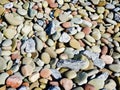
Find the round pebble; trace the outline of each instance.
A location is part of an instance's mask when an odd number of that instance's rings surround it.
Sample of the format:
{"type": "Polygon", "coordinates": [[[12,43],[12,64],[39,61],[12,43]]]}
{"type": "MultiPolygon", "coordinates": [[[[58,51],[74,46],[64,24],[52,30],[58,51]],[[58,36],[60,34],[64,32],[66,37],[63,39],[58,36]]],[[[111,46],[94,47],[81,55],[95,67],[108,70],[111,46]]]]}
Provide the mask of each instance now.
{"type": "Polygon", "coordinates": [[[42,69],[40,72],[40,76],[44,78],[48,78],[52,73],[50,69],[44,68],[46,69],[42,69]]]}
{"type": "Polygon", "coordinates": [[[48,53],[44,52],[43,54],[42,52],[41,59],[45,64],[48,64],[50,61],[50,55],[48,53]]]}
{"type": "Polygon", "coordinates": [[[76,77],[77,75],[78,74],[74,71],[72,70],[67,72],[66,71],[65,75],[68,79],[72,79],[76,77]]]}

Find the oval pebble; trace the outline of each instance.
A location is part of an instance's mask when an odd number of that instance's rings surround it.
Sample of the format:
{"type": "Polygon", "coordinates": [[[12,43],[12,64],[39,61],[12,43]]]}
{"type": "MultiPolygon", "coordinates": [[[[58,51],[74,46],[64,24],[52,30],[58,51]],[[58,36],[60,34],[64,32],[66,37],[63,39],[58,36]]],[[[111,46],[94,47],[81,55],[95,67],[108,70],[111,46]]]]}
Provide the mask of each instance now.
{"type": "Polygon", "coordinates": [[[12,40],[10,39],[6,39],[2,44],[2,46],[10,46],[12,44],[12,40]]]}
{"type": "Polygon", "coordinates": [[[40,72],[40,76],[44,78],[48,78],[52,73],[50,69],[44,68],[46,69],[42,69],[40,72]]]}
{"type": "Polygon", "coordinates": [[[41,54],[41,60],[46,64],[48,64],[50,61],[50,55],[47,53],[45,52],[41,54]]]}
{"type": "Polygon", "coordinates": [[[101,58],[106,64],[112,64],[113,62],[113,58],[111,56],[107,55],[102,55],[101,58]]]}
{"type": "Polygon", "coordinates": [[[65,75],[68,79],[72,79],[76,77],[77,75],[78,74],[74,71],[72,70],[67,72],[66,71],[65,75]]]}
{"type": "Polygon", "coordinates": [[[111,64],[110,66],[109,64],[109,69],[115,72],[120,72],[120,65],[118,64],[111,64]]]}

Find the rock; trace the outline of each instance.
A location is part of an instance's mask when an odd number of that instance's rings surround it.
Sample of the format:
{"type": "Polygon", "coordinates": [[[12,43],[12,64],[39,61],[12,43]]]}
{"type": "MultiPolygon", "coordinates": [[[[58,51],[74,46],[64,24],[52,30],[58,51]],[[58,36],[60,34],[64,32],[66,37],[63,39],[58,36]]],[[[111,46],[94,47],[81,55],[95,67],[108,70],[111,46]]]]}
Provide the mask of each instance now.
{"type": "Polygon", "coordinates": [[[74,56],[74,52],[73,54],[74,49],[69,47],[66,47],[64,51],[65,54],[67,54],[68,58],[73,58],[74,56]]]}
{"type": "Polygon", "coordinates": [[[44,78],[48,78],[52,73],[53,72],[49,69],[45,68],[40,71],[40,76],[44,78]]]}
{"type": "Polygon", "coordinates": [[[107,82],[104,87],[106,88],[104,89],[110,90],[114,90],[116,87],[116,82],[112,79],[110,79],[105,82],[107,82]]]}
{"type": "Polygon", "coordinates": [[[9,86],[11,86],[13,88],[18,88],[22,83],[22,78],[18,75],[13,75],[9,77],[8,77],[6,81],[6,85],[9,86]]]}
{"type": "Polygon", "coordinates": [[[57,0],[58,4],[63,5],[64,4],[64,0],[57,0]]]}
{"type": "Polygon", "coordinates": [[[85,7],[86,10],[91,12],[95,12],[95,11],[92,7],[86,6],[85,7]]]}
{"type": "Polygon", "coordinates": [[[34,73],[28,77],[31,82],[34,82],[39,79],[40,76],[39,73],[34,73]]]}
{"type": "Polygon", "coordinates": [[[72,23],[70,22],[66,22],[62,23],[62,25],[64,28],[68,28],[72,27],[72,23]]]}
{"type": "Polygon", "coordinates": [[[6,62],[1,56],[0,59],[0,71],[4,70],[5,68],[6,70],[7,64],[6,66],[6,62]]]}
{"type": "Polygon", "coordinates": [[[94,86],[89,84],[86,84],[85,86],[85,90],[96,90],[94,86]]]}
{"type": "Polygon", "coordinates": [[[105,6],[106,9],[110,9],[111,10],[115,8],[115,6],[113,4],[109,3],[105,6]]]}
{"type": "Polygon", "coordinates": [[[1,87],[0,86],[0,90],[6,90],[6,85],[5,85],[1,87]]]}
{"type": "Polygon", "coordinates": [[[84,34],[88,35],[89,34],[91,33],[91,28],[90,27],[86,27],[81,31],[85,33],[84,34]]]}
{"type": "Polygon", "coordinates": [[[71,38],[68,34],[64,32],[64,34],[63,32],[59,39],[60,42],[64,42],[65,43],[69,42],[71,38]]]}
{"type": "Polygon", "coordinates": [[[86,72],[79,72],[78,71],[77,76],[78,77],[74,78],[74,82],[78,84],[78,85],[82,85],[86,83],[87,83],[87,79],[88,77],[86,72]]]}
{"type": "Polygon", "coordinates": [[[85,61],[77,60],[59,60],[57,64],[57,67],[61,68],[62,67],[66,67],[74,70],[77,71],[82,68],[85,64],[85,61]],[[76,66],[76,64],[77,64],[77,65],[76,66]]]}
{"type": "Polygon", "coordinates": [[[108,72],[104,72],[97,77],[97,78],[106,80],[109,76],[109,73],[108,72]]]}
{"type": "Polygon", "coordinates": [[[69,16],[68,18],[69,14],[67,13],[62,13],[64,14],[60,14],[59,17],[59,18],[61,22],[65,22],[69,20],[69,16]]]}
{"type": "Polygon", "coordinates": [[[107,55],[102,55],[101,58],[106,64],[112,64],[113,62],[113,58],[111,56],[107,55]]]}
{"type": "Polygon", "coordinates": [[[23,66],[21,67],[21,71],[24,76],[29,76],[33,73],[33,69],[32,66],[28,65],[23,66]]]}
{"type": "Polygon", "coordinates": [[[79,49],[81,48],[79,47],[81,47],[79,42],[75,39],[71,39],[69,43],[69,44],[72,48],[79,49]]]}
{"type": "Polygon", "coordinates": [[[92,27],[92,23],[88,21],[84,20],[83,19],[82,26],[85,27],[92,27]]]}
{"type": "Polygon", "coordinates": [[[18,10],[17,8],[17,13],[24,16],[25,15],[27,15],[27,10],[19,8],[18,10]]]}
{"type": "Polygon", "coordinates": [[[91,47],[91,48],[93,52],[100,53],[101,51],[100,46],[96,45],[94,46],[91,47]]]}
{"type": "Polygon", "coordinates": [[[39,80],[41,83],[47,84],[48,83],[48,79],[42,78],[39,80]]]}
{"type": "Polygon", "coordinates": [[[41,40],[37,37],[35,37],[36,43],[36,48],[40,53],[43,48],[43,44],[41,40]]]}
{"type": "Polygon", "coordinates": [[[105,9],[104,7],[97,7],[97,13],[101,14],[104,13],[105,9]]]}
{"type": "Polygon", "coordinates": [[[2,15],[3,14],[5,10],[3,6],[1,4],[0,7],[0,15],[2,15]]]}
{"type": "Polygon", "coordinates": [[[0,4],[5,4],[9,2],[8,0],[0,0],[0,4]]]}
{"type": "Polygon", "coordinates": [[[85,33],[83,32],[79,32],[75,34],[75,39],[83,39],[85,37],[85,33]]]}
{"type": "Polygon", "coordinates": [[[24,18],[21,16],[15,13],[6,13],[5,16],[5,18],[9,24],[14,25],[19,25],[23,23],[24,22],[24,18]]]}
{"type": "Polygon", "coordinates": [[[72,80],[66,79],[68,78],[64,78],[60,80],[60,84],[62,85],[65,90],[71,90],[73,86],[73,84],[72,80]]]}
{"type": "Polygon", "coordinates": [[[114,17],[117,22],[120,22],[120,15],[117,13],[116,12],[114,17]]]}
{"type": "Polygon", "coordinates": [[[28,9],[28,15],[31,17],[35,17],[33,16],[37,15],[37,10],[33,9],[28,9]]]}
{"type": "Polygon", "coordinates": [[[99,0],[91,0],[94,5],[99,5],[97,4],[101,1],[99,0]]]}
{"type": "Polygon", "coordinates": [[[29,88],[25,86],[21,86],[18,90],[28,90],[29,88]]]}
{"type": "Polygon", "coordinates": [[[61,90],[60,87],[56,86],[51,86],[47,89],[50,90],[61,90]]]}
{"type": "Polygon", "coordinates": [[[73,70],[71,70],[67,72],[66,71],[65,75],[68,79],[72,79],[76,77],[77,75],[77,73],[73,70]]]}
{"type": "Polygon", "coordinates": [[[28,24],[24,24],[24,26],[22,28],[21,32],[22,34],[27,36],[32,30],[32,28],[33,24],[28,22],[25,22],[28,24]]]}
{"type": "Polygon", "coordinates": [[[92,37],[96,40],[100,40],[101,36],[101,34],[99,30],[98,29],[94,29],[92,32],[92,37]]]}
{"type": "Polygon", "coordinates": [[[118,64],[111,64],[110,66],[109,64],[109,69],[115,72],[120,72],[120,65],[118,64]]]}
{"type": "Polygon", "coordinates": [[[51,56],[49,57],[56,58],[57,56],[57,55],[55,51],[50,47],[48,47],[45,49],[45,53],[46,52],[51,56]]]}
{"type": "Polygon", "coordinates": [[[2,46],[10,46],[12,44],[12,40],[10,39],[6,39],[2,44],[2,46]]]}
{"type": "Polygon", "coordinates": [[[5,73],[1,73],[0,76],[1,81],[0,79],[0,85],[4,85],[6,80],[9,75],[10,74],[5,73]]]}
{"type": "Polygon", "coordinates": [[[62,78],[61,74],[58,70],[54,69],[51,69],[52,73],[52,75],[55,79],[59,80],[58,79],[62,78]]]}
{"type": "Polygon", "coordinates": [[[77,24],[82,24],[82,20],[83,21],[81,18],[75,17],[71,20],[72,23],[77,24]]]}
{"type": "Polygon", "coordinates": [[[14,38],[17,33],[17,31],[13,28],[8,28],[6,29],[5,29],[3,33],[5,36],[6,37],[9,39],[10,39],[14,38]]]}
{"type": "Polygon", "coordinates": [[[108,51],[108,47],[107,46],[103,46],[101,53],[104,55],[106,55],[108,51]]]}
{"type": "Polygon", "coordinates": [[[4,8],[9,9],[13,7],[13,3],[11,2],[10,2],[6,4],[5,3],[4,8]]]}
{"type": "Polygon", "coordinates": [[[111,19],[107,18],[106,17],[106,21],[111,24],[116,25],[117,25],[117,22],[111,19]]]}
{"type": "Polygon", "coordinates": [[[77,87],[72,90],[85,90],[81,87],[77,87]]]}
{"type": "Polygon", "coordinates": [[[95,88],[95,90],[98,90],[103,88],[104,86],[104,79],[98,79],[96,78],[91,80],[87,83],[94,86],[95,88]],[[95,83],[98,82],[100,83],[95,83]]]}
{"type": "Polygon", "coordinates": [[[47,53],[45,52],[41,54],[41,60],[46,64],[48,64],[50,61],[50,55],[47,53]]]}
{"type": "Polygon", "coordinates": [[[88,35],[86,35],[85,38],[90,42],[95,42],[95,40],[92,36],[88,35]]]}

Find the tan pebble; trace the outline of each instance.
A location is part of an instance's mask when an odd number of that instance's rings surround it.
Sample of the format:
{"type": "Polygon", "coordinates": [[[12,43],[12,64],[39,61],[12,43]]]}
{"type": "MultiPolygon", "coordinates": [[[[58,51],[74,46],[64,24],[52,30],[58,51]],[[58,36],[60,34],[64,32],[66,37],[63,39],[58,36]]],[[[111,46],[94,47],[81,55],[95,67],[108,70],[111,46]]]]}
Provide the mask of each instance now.
{"type": "Polygon", "coordinates": [[[55,3],[55,0],[45,0],[49,3],[47,4],[55,3]]]}
{"type": "Polygon", "coordinates": [[[52,49],[54,48],[48,47],[45,49],[45,53],[46,51],[52,58],[56,58],[57,56],[56,52],[52,49]]]}
{"type": "Polygon", "coordinates": [[[46,64],[48,64],[50,61],[50,55],[47,53],[45,52],[41,54],[41,60],[46,64]]]}
{"type": "Polygon", "coordinates": [[[31,82],[36,82],[34,81],[38,80],[39,76],[40,77],[39,73],[34,73],[28,77],[31,82]]]}
{"type": "Polygon", "coordinates": [[[0,5],[0,15],[2,15],[3,14],[5,10],[3,6],[0,5]]]}
{"type": "Polygon", "coordinates": [[[47,84],[48,83],[48,79],[42,78],[39,80],[41,83],[47,84]]]}
{"type": "Polygon", "coordinates": [[[5,85],[1,87],[0,86],[0,90],[6,90],[6,85],[5,85]]]}
{"type": "Polygon", "coordinates": [[[103,46],[102,49],[101,53],[103,54],[101,55],[106,55],[108,51],[108,47],[107,46],[103,46]]]}
{"type": "Polygon", "coordinates": [[[77,39],[81,39],[85,37],[85,33],[84,32],[80,32],[76,34],[75,35],[76,40],[77,39]]]}
{"type": "Polygon", "coordinates": [[[87,35],[91,33],[91,28],[89,27],[85,27],[82,31],[87,35]]]}
{"type": "Polygon", "coordinates": [[[41,83],[40,88],[45,89],[46,88],[46,84],[42,84],[41,83]]]}
{"type": "Polygon", "coordinates": [[[101,58],[106,64],[112,64],[113,62],[113,58],[111,56],[107,55],[102,55],[101,58]]]}
{"type": "Polygon", "coordinates": [[[95,42],[95,40],[92,36],[88,35],[85,36],[88,41],[91,42],[95,42]]]}
{"type": "Polygon", "coordinates": [[[61,53],[66,49],[64,47],[56,49],[56,53],[59,54],[61,53]]]}
{"type": "Polygon", "coordinates": [[[40,72],[40,76],[44,78],[48,78],[52,73],[50,69],[44,68],[46,69],[42,69],[40,72]]]}
{"type": "Polygon", "coordinates": [[[38,87],[37,87],[33,90],[44,90],[42,89],[38,87]]]}
{"type": "Polygon", "coordinates": [[[48,2],[47,1],[43,1],[42,4],[44,8],[48,7],[48,2]]]}
{"type": "Polygon", "coordinates": [[[54,13],[54,17],[58,17],[60,15],[61,11],[60,9],[56,9],[54,13]]]}
{"type": "Polygon", "coordinates": [[[51,80],[50,85],[55,86],[59,86],[59,83],[56,81],[52,81],[51,80]]]}
{"type": "Polygon", "coordinates": [[[65,90],[71,90],[73,86],[73,84],[72,80],[65,78],[64,78],[60,80],[60,84],[64,87],[65,90]]]}
{"type": "Polygon", "coordinates": [[[61,25],[65,28],[70,28],[72,26],[71,22],[65,22],[61,25]]]}
{"type": "Polygon", "coordinates": [[[58,3],[52,3],[48,5],[52,8],[57,8],[58,7],[58,3]]]}
{"type": "Polygon", "coordinates": [[[79,49],[81,47],[79,42],[75,39],[71,39],[69,43],[71,47],[76,48],[74,49],[79,49]]]}
{"type": "Polygon", "coordinates": [[[100,6],[105,6],[107,2],[105,1],[107,0],[100,0],[99,4],[97,5],[100,6]]]}
{"type": "Polygon", "coordinates": [[[89,84],[86,84],[85,86],[85,90],[96,90],[94,86],[89,84]]]}

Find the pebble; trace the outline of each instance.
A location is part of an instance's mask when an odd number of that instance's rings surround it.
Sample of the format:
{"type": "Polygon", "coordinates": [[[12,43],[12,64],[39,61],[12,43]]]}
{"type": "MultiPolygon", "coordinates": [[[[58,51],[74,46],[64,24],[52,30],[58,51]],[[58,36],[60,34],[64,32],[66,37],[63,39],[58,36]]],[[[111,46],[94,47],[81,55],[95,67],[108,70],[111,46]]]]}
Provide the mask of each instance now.
{"type": "Polygon", "coordinates": [[[83,19],[82,21],[82,19],[78,17],[74,17],[71,21],[73,23],[78,24],[82,24],[83,19]]]}
{"type": "Polygon", "coordinates": [[[18,75],[11,75],[13,76],[9,76],[6,81],[7,86],[11,86],[13,88],[18,88],[22,83],[23,82],[21,77],[18,75]]]}
{"type": "Polygon", "coordinates": [[[120,72],[120,65],[118,64],[111,64],[110,66],[109,64],[109,69],[115,72],[120,72]]]}
{"type": "Polygon", "coordinates": [[[92,33],[92,37],[96,40],[100,40],[101,36],[101,34],[99,30],[98,29],[94,29],[92,33]]]}
{"type": "Polygon", "coordinates": [[[61,78],[62,78],[61,73],[59,71],[55,69],[51,69],[52,73],[52,76],[57,80],[61,78]]]}
{"type": "Polygon", "coordinates": [[[39,73],[34,73],[28,77],[31,82],[34,82],[39,79],[40,76],[39,73]]]}
{"type": "Polygon", "coordinates": [[[86,6],[85,5],[85,9],[91,12],[95,12],[95,11],[92,7],[86,6]]]}
{"type": "Polygon", "coordinates": [[[10,46],[12,44],[12,40],[10,39],[6,39],[2,44],[2,46],[10,46]]]}
{"type": "Polygon", "coordinates": [[[2,15],[3,14],[5,10],[3,6],[0,5],[0,15],[2,15]]]}
{"type": "Polygon", "coordinates": [[[88,35],[86,35],[85,38],[90,42],[95,42],[95,40],[92,36],[88,35]]]}
{"type": "Polygon", "coordinates": [[[33,16],[37,15],[37,11],[34,9],[28,9],[28,15],[31,17],[35,17],[33,16]]]}
{"type": "Polygon", "coordinates": [[[51,86],[47,89],[50,90],[61,90],[60,87],[56,86],[51,86]]]}
{"type": "Polygon", "coordinates": [[[8,78],[9,74],[5,73],[1,73],[0,76],[1,81],[0,79],[0,85],[4,85],[7,78],[8,78]]]}
{"type": "Polygon", "coordinates": [[[5,62],[4,58],[0,57],[0,71],[4,70],[5,68],[6,70],[7,65],[6,64],[6,60],[5,62]]]}
{"type": "Polygon", "coordinates": [[[116,25],[117,25],[117,22],[108,18],[106,18],[106,21],[111,24],[116,25]]]}
{"type": "Polygon", "coordinates": [[[59,39],[60,42],[64,42],[65,43],[69,42],[71,38],[68,34],[64,32],[64,34],[63,32],[59,39]]]}
{"type": "Polygon", "coordinates": [[[72,26],[71,23],[72,22],[66,22],[61,25],[65,28],[70,28],[72,26]]]}
{"type": "Polygon", "coordinates": [[[45,49],[45,53],[46,52],[51,56],[49,57],[56,58],[57,56],[57,55],[55,51],[52,49],[54,48],[48,47],[45,49]]]}
{"type": "Polygon", "coordinates": [[[19,8],[17,11],[20,15],[27,15],[27,10],[19,8]]]}
{"type": "Polygon", "coordinates": [[[6,15],[5,13],[5,18],[9,24],[14,25],[19,25],[23,23],[24,22],[24,18],[21,16],[15,13],[16,14],[11,13],[7,13],[6,15]]]}
{"type": "Polygon", "coordinates": [[[73,90],[85,90],[81,87],[76,87],[78,88],[74,88],[73,90]]]}
{"type": "Polygon", "coordinates": [[[83,39],[85,37],[85,33],[83,32],[78,32],[80,33],[76,33],[74,37],[76,38],[74,39],[83,39]]]}
{"type": "Polygon", "coordinates": [[[57,0],[58,4],[63,5],[64,4],[64,0],[57,0]]]}
{"type": "Polygon", "coordinates": [[[1,87],[0,86],[0,90],[6,90],[6,86],[5,85],[1,87]]]}
{"type": "Polygon", "coordinates": [[[78,85],[82,85],[86,83],[87,83],[87,79],[88,77],[86,72],[79,72],[78,71],[77,76],[78,77],[74,78],[74,82],[78,84],[78,85]]]}
{"type": "Polygon", "coordinates": [[[60,84],[62,85],[65,90],[71,90],[73,86],[73,84],[72,80],[65,78],[64,78],[60,80],[60,84]]]}
{"type": "Polygon", "coordinates": [[[13,3],[11,2],[6,4],[5,3],[4,8],[5,8],[9,9],[13,7],[13,3]]]}
{"type": "Polygon", "coordinates": [[[42,69],[40,72],[40,76],[44,78],[48,78],[52,73],[53,72],[49,69],[45,68],[46,69],[42,69]]]}
{"type": "Polygon", "coordinates": [[[91,80],[87,83],[93,85],[95,88],[95,90],[98,90],[103,88],[104,86],[104,79],[98,79],[96,78],[91,80]],[[95,83],[98,82],[100,83],[95,83]]]}
{"type": "Polygon", "coordinates": [[[101,14],[104,13],[105,9],[104,7],[97,7],[97,13],[101,14]]]}
{"type": "Polygon", "coordinates": [[[77,73],[73,70],[66,72],[65,75],[68,79],[74,79],[77,75],[77,73]]]}
{"type": "Polygon", "coordinates": [[[40,53],[43,48],[43,44],[41,40],[37,37],[35,37],[36,45],[37,50],[38,50],[40,53]]]}
{"type": "Polygon", "coordinates": [[[116,88],[116,83],[113,79],[109,79],[108,81],[107,79],[107,82],[104,87],[106,88],[104,89],[113,90],[116,88]]]}
{"type": "Polygon", "coordinates": [[[81,31],[85,33],[84,34],[88,35],[89,34],[91,33],[91,28],[90,27],[86,27],[81,31]]]}
{"type": "Polygon", "coordinates": [[[82,22],[82,26],[85,27],[92,27],[92,23],[88,21],[84,20],[82,22]]]}
{"type": "Polygon", "coordinates": [[[81,47],[79,42],[75,39],[71,39],[69,43],[71,47],[72,47],[76,49],[80,49],[80,47],[81,47]]]}
{"type": "Polygon", "coordinates": [[[120,22],[120,18],[119,13],[118,15],[116,12],[114,17],[117,22],[120,22]]]}
{"type": "Polygon", "coordinates": [[[93,46],[92,45],[91,49],[93,52],[100,53],[101,51],[100,46],[95,46],[97,45],[93,46]]]}
{"type": "Polygon", "coordinates": [[[110,10],[115,8],[115,6],[113,4],[109,3],[105,6],[106,9],[110,9],[110,10]]]}
{"type": "Polygon", "coordinates": [[[45,52],[41,54],[41,60],[46,64],[48,64],[50,61],[50,55],[47,53],[45,52]]]}
{"type": "Polygon", "coordinates": [[[89,84],[86,84],[85,86],[85,90],[96,90],[94,86],[89,84]]]}
{"type": "Polygon", "coordinates": [[[101,0],[91,0],[94,5],[97,5],[100,1],[101,0]]]}
{"type": "Polygon", "coordinates": [[[111,56],[107,55],[102,55],[101,58],[106,64],[112,64],[113,62],[113,58],[111,56]]]}

